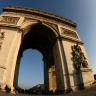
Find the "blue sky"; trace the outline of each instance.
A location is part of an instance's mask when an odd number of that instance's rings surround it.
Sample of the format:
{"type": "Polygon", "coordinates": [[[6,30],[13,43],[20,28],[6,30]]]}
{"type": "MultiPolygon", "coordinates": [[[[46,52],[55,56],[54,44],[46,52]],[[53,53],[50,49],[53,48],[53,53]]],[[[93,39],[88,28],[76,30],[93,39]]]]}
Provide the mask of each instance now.
{"type": "MultiPolygon", "coordinates": [[[[96,42],[96,22],[96,0],[0,0],[0,13],[2,13],[2,10],[4,6],[23,6],[31,8],[33,8],[49,12],[54,13],[61,16],[65,17],[71,20],[76,23],[77,23],[77,28],[76,28],[81,39],[84,43],[84,45],[86,49],[90,62],[91,63],[94,74],[96,74],[96,42]]],[[[19,76],[19,85],[22,87],[26,88],[30,87],[29,88],[37,84],[42,83],[44,82],[43,77],[43,69],[42,54],[38,51],[34,50],[30,51],[31,50],[26,50],[24,53],[23,57],[21,61],[20,73],[19,76]]]]}

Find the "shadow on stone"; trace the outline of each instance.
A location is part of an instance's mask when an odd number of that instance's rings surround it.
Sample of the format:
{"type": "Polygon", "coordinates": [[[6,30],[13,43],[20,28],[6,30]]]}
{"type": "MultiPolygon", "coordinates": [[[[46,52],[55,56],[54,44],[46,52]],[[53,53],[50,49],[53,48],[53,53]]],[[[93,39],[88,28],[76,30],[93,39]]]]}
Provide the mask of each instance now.
{"type": "Polygon", "coordinates": [[[9,92],[11,91],[11,87],[10,89],[6,84],[5,89],[6,90],[4,91],[9,92]]]}

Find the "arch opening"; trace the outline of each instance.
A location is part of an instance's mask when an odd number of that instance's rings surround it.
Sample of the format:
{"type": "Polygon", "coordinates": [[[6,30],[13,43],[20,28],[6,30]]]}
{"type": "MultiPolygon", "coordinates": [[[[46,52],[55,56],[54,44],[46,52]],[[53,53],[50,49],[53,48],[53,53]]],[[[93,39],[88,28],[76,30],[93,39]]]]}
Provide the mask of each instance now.
{"type": "Polygon", "coordinates": [[[38,23],[33,25],[32,25],[29,31],[25,34],[24,38],[21,48],[22,52],[23,51],[29,48],[36,49],[40,51],[42,53],[43,57],[47,57],[45,56],[48,55],[48,54],[52,49],[53,46],[56,41],[56,35],[51,29],[44,25],[38,23]]]}
{"type": "MultiPolygon", "coordinates": [[[[17,59],[17,61],[16,65],[14,79],[15,77],[14,81],[15,79],[14,84],[14,86],[18,86],[18,82],[17,78],[18,80],[19,69],[21,58],[24,55],[22,55],[25,50],[30,49],[35,49],[39,51],[39,53],[40,51],[43,57],[44,69],[44,89],[50,90],[51,90],[52,90],[52,86],[53,82],[49,80],[51,80],[52,77],[54,80],[55,82],[56,80],[56,76],[55,76],[56,74],[54,74],[54,78],[53,77],[52,74],[55,73],[55,67],[54,60],[53,51],[53,47],[56,41],[56,34],[49,28],[44,25],[37,23],[39,24],[36,24],[32,25],[30,29],[24,36],[23,41],[20,48],[17,59]],[[50,85],[51,85],[51,89],[50,89],[50,85]],[[52,84],[49,83],[51,82],[52,84]]],[[[54,86],[56,87],[56,83],[54,86]]]]}
{"type": "Polygon", "coordinates": [[[23,52],[23,57],[21,59],[19,73],[19,74],[18,78],[19,76],[18,81],[18,86],[23,89],[28,89],[33,87],[39,84],[44,84],[44,70],[43,72],[44,68],[44,67],[42,59],[43,57],[41,53],[37,50],[28,49],[23,52]]]}

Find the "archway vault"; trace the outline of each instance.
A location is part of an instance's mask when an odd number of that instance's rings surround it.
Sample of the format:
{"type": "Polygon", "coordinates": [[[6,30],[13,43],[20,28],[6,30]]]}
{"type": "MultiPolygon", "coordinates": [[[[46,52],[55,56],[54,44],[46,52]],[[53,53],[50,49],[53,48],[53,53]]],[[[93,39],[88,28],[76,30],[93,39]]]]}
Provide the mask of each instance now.
{"type": "Polygon", "coordinates": [[[22,44],[21,47],[21,51],[23,51],[29,48],[36,49],[40,51],[43,55],[45,58],[46,54],[47,56],[48,54],[52,49],[56,41],[56,34],[55,33],[57,32],[55,32],[48,27],[41,23],[36,23],[32,25],[28,31],[28,33],[27,31],[25,35],[24,33],[24,38],[22,39],[24,39],[22,44]]]}

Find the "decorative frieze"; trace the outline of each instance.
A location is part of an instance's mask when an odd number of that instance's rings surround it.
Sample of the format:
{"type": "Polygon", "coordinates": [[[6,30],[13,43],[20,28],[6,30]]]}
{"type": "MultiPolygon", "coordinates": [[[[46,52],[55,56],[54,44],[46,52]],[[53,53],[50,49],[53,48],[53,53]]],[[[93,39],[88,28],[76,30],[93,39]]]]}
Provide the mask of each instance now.
{"type": "Polygon", "coordinates": [[[84,54],[81,49],[80,46],[79,47],[77,43],[76,45],[72,46],[72,50],[73,60],[74,67],[78,70],[81,68],[88,68],[88,64],[85,56],[84,55],[84,54]]]}
{"type": "Polygon", "coordinates": [[[17,24],[17,23],[19,19],[19,17],[15,17],[3,16],[0,21],[0,22],[4,23],[17,24]]]}
{"type": "Polygon", "coordinates": [[[31,21],[38,21],[36,19],[25,17],[24,21],[22,22],[31,21]]]}
{"type": "Polygon", "coordinates": [[[5,32],[0,32],[0,51],[3,43],[4,37],[5,32]]]}
{"type": "Polygon", "coordinates": [[[78,39],[78,37],[76,33],[70,30],[63,28],[61,28],[61,34],[62,34],[69,37],[73,38],[78,39]]]}

